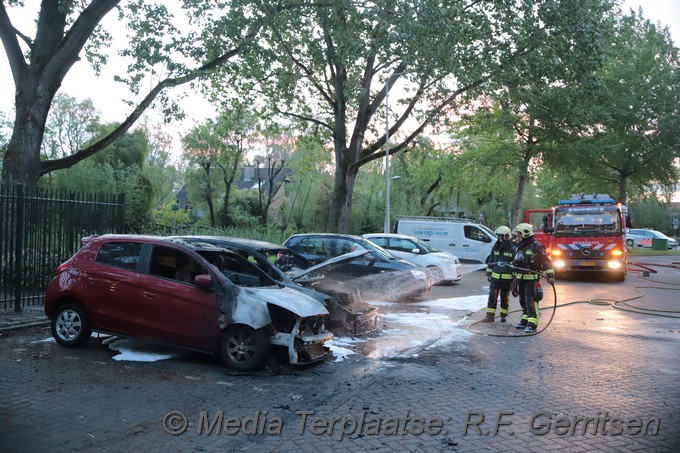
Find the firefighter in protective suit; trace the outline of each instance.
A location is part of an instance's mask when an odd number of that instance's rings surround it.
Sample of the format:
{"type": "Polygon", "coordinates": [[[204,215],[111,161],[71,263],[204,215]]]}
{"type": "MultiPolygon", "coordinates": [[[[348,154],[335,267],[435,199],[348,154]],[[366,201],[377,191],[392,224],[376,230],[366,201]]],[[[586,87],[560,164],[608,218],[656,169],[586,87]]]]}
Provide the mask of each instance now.
{"type": "Polygon", "coordinates": [[[539,284],[540,272],[545,272],[549,283],[554,285],[554,270],[543,245],[534,238],[533,226],[526,223],[521,223],[514,228],[513,233],[517,241],[517,251],[512,263],[516,267],[514,276],[516,281],[519,300],[523,313],[521,321],[516,327],[524,330],[525,333],[535,333],[538,325],[538,302],[542,297],[542,290],[539,284]]]}
{"type": "Polygon", "coordinates": [[[505,226],[500,226],[494,231],[498,238],[492,250],[491,256],[491,260],[486,270],[487,279],[490,283],[489,288],[489,294],[486,312],[486,316],[482,322],[494,322],[496,311],[497,302],[500,295],[500,316],[501,322],[506,322],[509,305],[509,294],[513,278],[513,272],[510,265],[515,257],[516,252],[516,248],[512,241],[512,233],[509,227],[505,226]]]}

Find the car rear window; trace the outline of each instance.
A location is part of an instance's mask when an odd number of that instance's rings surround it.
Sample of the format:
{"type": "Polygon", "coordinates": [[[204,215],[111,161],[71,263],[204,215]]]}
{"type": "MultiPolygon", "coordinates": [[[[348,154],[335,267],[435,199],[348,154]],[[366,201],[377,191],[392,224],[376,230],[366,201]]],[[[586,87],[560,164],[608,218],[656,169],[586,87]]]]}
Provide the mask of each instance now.
{"type": "Polygon", "coordinates": [[[129,270],[136,270],[139,262],[143,244],[139,242],[111,242],[103,244],[98,253],[95,261],[98,263],[129,270]]]}

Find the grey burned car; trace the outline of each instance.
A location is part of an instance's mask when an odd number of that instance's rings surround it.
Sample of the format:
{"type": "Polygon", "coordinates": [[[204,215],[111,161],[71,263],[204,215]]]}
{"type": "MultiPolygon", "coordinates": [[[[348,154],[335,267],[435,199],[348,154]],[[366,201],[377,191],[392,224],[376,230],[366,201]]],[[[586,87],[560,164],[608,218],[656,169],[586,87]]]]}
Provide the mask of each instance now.
{"type": "Polygon", "coordinates": [[[45,299],[45,312],[51,320],[52,332],[57,342],[66,347],[77,347],[89,339],[93,331],[161,343],[219,355],[229,367],[239,370],[253,370],[263,365],[273,347],[283,348],[292,365],[303,365],[323,360],[331,355],[324,343],[334,336],[324,328],[329,313],[322,304],[302,292],[286,287],[262,287],[267,277],[255,266],[234,252],[213,246],[194,246],[172,242],[160,237],[128,235],[105,235],[85,238],[83,247],[72,257],[58,267],[56,275],[47,288],[45,299]]]}
{"type": "Polygon", "coordinates": [[[359,289],[344,281],[335,279],[332,275],[319,277],[319,272],[315,272],[314,277],[306,275],[306,269],[312,267],[313,263],[287,247],[269,242],[250,239],[216,236],[176,236],[168,239],[197,246],[202,244],[227,248],[235,252],[258,267],[270,277],[272,281],[262,281],[266,285],[279,285],[303,291],[308,295],[322,302],[329,311],[329,329],[339,333],[348,333],[352,335],[365,335],[378,330],[378,308],[364,302],[359,289]]]}

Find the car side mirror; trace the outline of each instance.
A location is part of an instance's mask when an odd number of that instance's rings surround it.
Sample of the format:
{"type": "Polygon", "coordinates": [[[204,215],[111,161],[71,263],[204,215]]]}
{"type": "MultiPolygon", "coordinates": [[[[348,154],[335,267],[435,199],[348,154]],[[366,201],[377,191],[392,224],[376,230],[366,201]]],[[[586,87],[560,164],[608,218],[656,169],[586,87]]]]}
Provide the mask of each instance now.
{"type": "Polygon", "coordinates": [[[195,284],[202,289],[210,289],[212,284],[212,279],[210,275],[208,274],[198,274],[194,279],[194,284],[195,284]]]}
{"type": "Polygon", "coordinates": [[[418,254],[420,254],[420,250],[417,248],[415,248],[411,250],[411,253],[418,254]]]}

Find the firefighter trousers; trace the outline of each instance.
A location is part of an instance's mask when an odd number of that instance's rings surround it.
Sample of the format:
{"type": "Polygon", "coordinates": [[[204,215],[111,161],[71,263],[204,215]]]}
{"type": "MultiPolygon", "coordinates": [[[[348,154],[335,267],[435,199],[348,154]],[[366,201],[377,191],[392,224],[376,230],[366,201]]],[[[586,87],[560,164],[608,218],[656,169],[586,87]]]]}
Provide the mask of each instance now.
{"type": "Polygon", "coordinates": [[[509,296],[512,280],[510,279],[495,279],[491,278],[489,286],[489,294],[486,313],[496,314],[497,302],[500,296],[500,312],[501,318],[505,318],[507,316],[509,308],[509,296]]]}
{"type": "Polygon", "coordinates": [[[521,324],[536,328],[538,324],[538,303],[534,298],[534,290],[535,280],[525,280],[517,279],[517,287],[519,298],[519,302],[523,312],[522,317],[521,324]]]}

